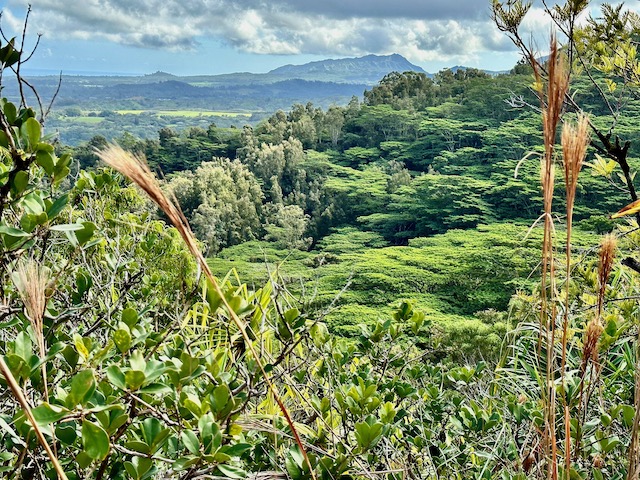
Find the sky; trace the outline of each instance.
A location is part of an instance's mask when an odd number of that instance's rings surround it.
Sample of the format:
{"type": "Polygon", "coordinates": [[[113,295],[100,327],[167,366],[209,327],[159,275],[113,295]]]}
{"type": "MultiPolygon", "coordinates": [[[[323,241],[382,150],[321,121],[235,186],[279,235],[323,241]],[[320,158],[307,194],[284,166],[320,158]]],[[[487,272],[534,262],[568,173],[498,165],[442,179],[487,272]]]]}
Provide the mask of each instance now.
{"type": "MultiPolygon", "coordinates": [[[[237,72],[262,73],[286,64],[299,64],[329,58],[343,58],[372,54],[385,55],[397,53],[431,73],[456,65],[495,70],[509,70],[520,58],[509,39],[494,26],[490,17],[490,0],[0,0],[0,23],[6,36],[20,35],[28,3],[33,7],[28,23],[28,48],[37,34],[42,34],[40,44],[28,66],[28,71],[45,73],[146,74],[162,71],[178,75],[207,75],[237,72]]],[[[525,29],[548,37],[550,28],[537,0],[525,20],[525,29]]],[[[633,7],[640,2],[630,0],[633,7]]]]}

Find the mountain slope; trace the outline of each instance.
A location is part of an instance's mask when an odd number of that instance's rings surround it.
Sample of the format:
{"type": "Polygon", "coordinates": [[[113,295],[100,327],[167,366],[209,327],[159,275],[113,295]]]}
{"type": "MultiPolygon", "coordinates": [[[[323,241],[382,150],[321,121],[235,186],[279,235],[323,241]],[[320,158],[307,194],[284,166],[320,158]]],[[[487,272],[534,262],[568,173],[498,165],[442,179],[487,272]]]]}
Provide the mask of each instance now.
{"type": "Polygon", "coordinates": [[[345,83],[359,83],[374,84],[387,74],[394,71],[402,72],[411,71],[426,73],[422,68],[413,64],[399,54],[393,54],[384,56],[370,55],[354,58],[334,59],[312,62],[301,65],[286,65],[270,71],[267,75],[275,75],[290,79],[298,79],[345,83]]]}

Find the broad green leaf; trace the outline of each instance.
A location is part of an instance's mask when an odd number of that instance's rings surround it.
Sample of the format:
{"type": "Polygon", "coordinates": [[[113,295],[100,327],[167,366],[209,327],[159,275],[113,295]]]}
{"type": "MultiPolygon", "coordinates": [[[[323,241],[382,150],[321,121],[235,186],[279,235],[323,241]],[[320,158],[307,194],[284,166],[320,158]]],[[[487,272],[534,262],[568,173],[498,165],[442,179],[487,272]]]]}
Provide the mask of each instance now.
{"type": "Polygon", "coordinates": [[[146,443],[141,441],[135,440],[127,442],[126,442],[125,446],[129,449],[145,454],[147,454],[151,453],[151,451],[150,446],[146,443]]]}
{"type": "Polygon", "coordinates": [[[86,346],[82,337],[78,334],[74,334],[73,338],[75,347],[77,351],[84,360],[87,360],[89,356],[89,351],[86,346]]]}
{"type": "Polygon", "coordinates": [[[44,403],[32,409],[33,416],[40,425],[44,425],[57,422],[66,416],[70,412],[66,408],[55,405],[51,405],[47,403],[44,403]]]}
{"type": "Polygon", "coordinates": [[[54,156],[49,152],[41,150],[38,150],[36,154],[36,162],[39,166],[43,168],[47,175],[53,175],[54,171],[55,162],[54,161],[54,156]]]}
{"type": "Polygon", "coordinates": [[[152,447],[156,447],[164,441],[171,430],[164,428],[163,424],[156,418],[151,417],[143,420],[142,425],[142,431],[143,437],[147,444],[152,447]]]}
{"type": "Polygon", "coordinates": [[[621,407],[622,413],[622,417],[624,424],[626,427],[630,427],[633,425],[633,421],[635,414],[635,409],[630,405],[622,405],[621,407]]]}
{"type": "Polygon", "coordinates": [[[252,448],[251,444],[245,443],[239,443],[228,446],[222,447],[221,451],[226,454],[232,457],[239,457],[244,453],[252,448]]]}
{"type": "Polygon", "coordinates": [[[183,430],[180,435],[182,441],[189,452],[195,455],[199,453],[200,446],[198,438],[192,430],[183,430]]]}
{"type": "Polygon", "coordinates": [[[247,477],[247,472],[239,467],[236,466],[220,464],[221,465],[217,465],[218,470],[225,476],[228,478],[237,479],[243,479],[247,477]]]}
{"type": "Polygon", "coordinates": [[[121,321],[127,325],[129,329],[133,329],[136,325],[138,321],[138,314],[136,310],[132,308],[127,308],[122,311],[121,317],[121,321]]]}
{"type": "Polygon", "coordinates": [[[93,370],[89,369],[78,372],[72,379],[70,391],[65,401],[66,405],[70,408],[74,408],[78,405],[83,405],[84,407],[95,391],[96,387],[96,383],[93,370]]]}
{"type": "Polygon", "coordinates": [[[144,372],[146,368],[146,362],[142,353],[138,349],[131,354],[130,359],[130,365],[133,370],[138,370],[144,372]]]}
{"type": "Polygon", "coordinates": [[[64,208],[68,203],[68,195],[64,194],[57,199],[49,206],[47,208],[46,212],[49,219],[55,218],[64,208]]]}
{"type": "MultiPolygon", "coordinates": [[[[5,101],[2,106],[2,110],[6,117],[9,124],[14,124],[17,118],[17,110],[15,104],[5,101]]],[[[4,49],[8,47],[8,45],[0,49],[0,62],[4,61],[1,57],[2,57],[2,53],[4,49]]]]}
{"type": "Polygon", "coordinates": [[[28,118],[21,127],[21,134],[26,141],[30,151],[33,151],[38,144],[40,140],[41,136],[41,126],[39,122],[34,118],[28,118]]]}
{"type": "Polygon", "coordinates": [[[15,245],[19,243],[22,244],[26,241],[24,237],[29,237],[30,234],[22,230],[4,225],[0,225],[0,236],[6,248],[10,249],[15,245]]]}
{"type": "Polygon", "coordinates": [[[163,394],[167,394],[172,393],[173,389],[167,385],[159,383],[152,383],[140,388],[140,392],[156,395],[163,394]]]}
{"type": "Polygon", "coordinates": [[[154,461],[150,458],[133,456],[130,462],[125,462],[125,468],[129,474],[133,479],[138,480],[142,479],[152,466],[154,461]]]}
{"type": "Polygon", "coordinates": [[[76,441],[77,435],[76,429],[77,425],[75,421],[69,422],[63,422],[56,425],[55,430],[56,437],[65,445],[72,445],[76,441]]]}
{"type": "Polygon", "coordinates": [[[23,197],[20,201],[20,203],[28,213],[36,214],[37,215],[45,211],[45,204],[39,193],[35,192],[31,192],[23,197]]]}
{"type": "Polygon", "coordinates": [[[96,228],[95,224],[91,222],[82,222],[83,228],[79,230],[73,231],[80,245],[87,243],[91,239],[96,228]]]}
{"type": "Polygon", "coordinates": [[[125,324],[121,322],[120,324],[120,328],[114,332],[113,336],[113,340],[116,346],[121,353],[125,353],[128,352],[131,346],[132,342],[131,333],[130,335],[129,329],[125,324]]]}
{"type": "Polygon", "coordinates": [[[32,340],[26,332],[22,331],[17,334],[14,344],[13,353],[23,359],[27,363],[29,362],[33,353],[33,347],[32,340]]]}
{"type": "Polygon", "coordinates": [[[20,225],[21,229],[28,233],[32,233],[35,229],[38,226],[46,223],[48,219],[46,213],[42,213],[42,215],[28,214],[23,215],[20,220],[20,225]]]}
{"type": "Polygon", "coordinates": [[[89,457],[95,460],[103,460],[109,452],[110,446],[109,437],[105,431],[98,425],[85,419],[83,421],[81,433],[82,433],[82,443],[84,450],[89,457]]]}
{"type": "Polygon", "coordinates": [[[78,466],[82,469],[86,469],[92,464],[93,460],[85,451],[81,451],[76,456],[75,461],[78,466]]]}
{"type": "Polygon", "coordinates": [[[17,197],[21,194],[27,189],[29,182],[29,174],[23,170],[17,172],[13,179],[13,182],[11,186],[11,190],[14,196],[17,197]]]}
{"type": "Polygon", "coordinates": [[[136,390],[140,388],[144,383],[146,379],[144,372],[137,370],[130,370],[125,373],[125,380],[127,387],[131,390],[136,390]]]}

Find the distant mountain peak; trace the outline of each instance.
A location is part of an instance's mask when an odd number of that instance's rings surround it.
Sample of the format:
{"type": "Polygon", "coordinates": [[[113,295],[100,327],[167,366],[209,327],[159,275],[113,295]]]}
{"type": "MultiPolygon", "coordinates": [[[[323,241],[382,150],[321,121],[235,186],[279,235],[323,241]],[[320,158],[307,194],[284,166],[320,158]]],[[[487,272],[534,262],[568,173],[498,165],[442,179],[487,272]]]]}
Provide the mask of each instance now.
{"type": "Polygon", "coordinates": [[[387,74],[393,71],[411,71],[426,73],[421,67],[413,64],[401,55],[397,54],[379,55],[371,54],[354,58],[332,59],[311,62],[301,65],[287,65],[271,70],[268,74],[291,78],[320,80],[344,83],[369,83],[374,84],[387,74]]]}
{"type": "Polygon", "coordinates": [[[150,78],[176,78],[178,77],[174,75],[169,73],[158,70],[158,71],[155,72],[151,74],[147,74],[143,76],[150,78]]]}

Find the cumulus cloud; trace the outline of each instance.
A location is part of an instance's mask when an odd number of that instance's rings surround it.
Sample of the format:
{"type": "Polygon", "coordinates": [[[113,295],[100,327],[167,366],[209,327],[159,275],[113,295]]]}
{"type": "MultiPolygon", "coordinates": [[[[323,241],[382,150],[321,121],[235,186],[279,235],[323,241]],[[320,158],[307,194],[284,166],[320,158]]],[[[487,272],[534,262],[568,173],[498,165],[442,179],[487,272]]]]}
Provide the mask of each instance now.
{"type": "MultiPolygon", "coordinates": [[[[153,49],[184,50],[196,49],[202,38],[215,38],[241,51],[263,54],[311,54],[345,56],[373,53],[381,54],[400,53],[412,60],[420,62],[436,60],[462,62],[472,61],[481,53],[513,50],[512,44],[492,25],[489,2],[474,0],[367,0],[246,0],[85,0],[78,2],[63,0],[28,0],[33,6],[32,26],[48,36],[82,39],[101,39],[121,44],[153,49]]],[[[26,5],[26,0],[8,0],[5,17],[16,23],[16,15],[11,11],[26,5]]],[[[533,8],[530,23],[531,28],[540,28],[537,10],[533,8]]]]}

